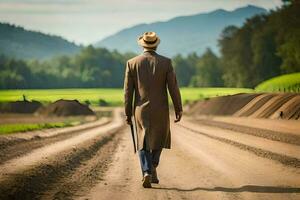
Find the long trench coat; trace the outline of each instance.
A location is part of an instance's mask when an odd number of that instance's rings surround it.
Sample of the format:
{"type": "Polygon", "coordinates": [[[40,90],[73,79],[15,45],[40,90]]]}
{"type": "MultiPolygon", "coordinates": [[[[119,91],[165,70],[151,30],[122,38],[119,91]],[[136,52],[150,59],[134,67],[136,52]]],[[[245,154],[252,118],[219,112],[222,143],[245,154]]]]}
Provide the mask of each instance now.
{"type": "Polygon", "coordinates": [[[168,88],[174,107],[176,113],[182,111],[181,97],[177,82],[175,73],[170,59],[160,55],[153,51],[147,51],[142,54],[127,61],[124,80],[125,106],[125,113],[127,117],[132,117],[133,114],[137,128],[137,149],[140,150],[144,147],[148,150],[152,150],[164,148],[171,148],[171,138],[169,112],[167,88],[168,88]]]}

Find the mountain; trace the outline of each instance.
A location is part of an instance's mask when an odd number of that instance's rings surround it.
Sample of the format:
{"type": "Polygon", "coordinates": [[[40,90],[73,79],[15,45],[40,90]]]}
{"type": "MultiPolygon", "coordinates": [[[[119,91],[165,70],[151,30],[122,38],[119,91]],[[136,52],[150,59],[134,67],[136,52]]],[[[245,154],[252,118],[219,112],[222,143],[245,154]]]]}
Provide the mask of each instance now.
{"type": "Polygon", "coordinates": [[[0,23],[0,54],[3,54],[7,56],[12,57],[24,59],[29,59],[34,58],[39,59],[43,59],[58,55],[67,54],[65,55],[73,54],[79,51],[81,47],[77,46],[77,45],[66,40],[58,36],[49,35],[38,32],[26,30],[24,28],[9,24],[5,23],[0,23]]]}
{"type": "Polygon", "coordinates": [[[157,22],[149,24],[140,24],[120,31],[113,35],[103,39],[94,45],[100,47],[105,47],[109,49],[116,49],[121,52],[131,51],[137,53],[141,50],[136,41],[138,36],[147,31],[155,31],[161,39],[161,43],[158,49],[159,52],[168,56],[173,56],[179,53],[185,55],[191,52],[203,53],[208,46],[215,52],[218,53],[217,42],[221,32],[226,26],[231,25],[241,26],[246,19],[254,15],[266,13],[268,11],[259,7],[249,5],[232,11],[228,11],[221,9],[206,13],[202,13],[194,15],[177,17],[165,22],[157,22]]]}

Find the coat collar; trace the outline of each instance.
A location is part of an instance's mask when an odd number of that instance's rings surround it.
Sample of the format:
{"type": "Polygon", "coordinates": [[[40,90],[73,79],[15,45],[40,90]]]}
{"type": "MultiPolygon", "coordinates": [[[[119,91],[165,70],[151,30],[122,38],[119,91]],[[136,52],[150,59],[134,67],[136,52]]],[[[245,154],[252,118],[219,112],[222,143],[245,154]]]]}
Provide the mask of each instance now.
{"type": "Polygon", "coordinates": [[[156,55],[158,54],[154,51],[150,50],[148,51],[149,50],[143,52],[144,55],[156,55]]]}

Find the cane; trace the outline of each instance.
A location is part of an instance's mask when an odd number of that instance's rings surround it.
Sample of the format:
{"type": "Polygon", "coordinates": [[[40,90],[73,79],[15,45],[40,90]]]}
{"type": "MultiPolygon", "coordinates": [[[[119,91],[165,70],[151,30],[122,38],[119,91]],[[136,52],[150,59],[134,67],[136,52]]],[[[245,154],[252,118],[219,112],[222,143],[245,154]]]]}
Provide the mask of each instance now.
{"type": "Polygon", "coordinates": [[[132,122],[130,125],[132,138],[134,147],[134,153],[136,153],[136,146],[134,134],[134,128],[132,122]]]}

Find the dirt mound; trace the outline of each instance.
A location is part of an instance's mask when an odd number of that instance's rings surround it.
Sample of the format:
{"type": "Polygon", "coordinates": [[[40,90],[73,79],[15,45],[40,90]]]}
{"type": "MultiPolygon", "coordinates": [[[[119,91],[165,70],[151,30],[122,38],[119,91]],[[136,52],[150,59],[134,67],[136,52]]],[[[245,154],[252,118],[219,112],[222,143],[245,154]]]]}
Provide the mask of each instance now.
{"type": "Polygon", "coordinates": [[[300,119],[300,94],[294,93],[258,93],[254,94],[239,94],[228,96],[212,98],[212,99],[197,102],[188,109],[188,113],[192,115],[231,115],[239,117],[267,118],[276,119],[300,119]]]}
{"type": "Polygon", "coordinates": [[[298,95],[294,94],[280,94],[275,96],[268,101],[262,106],[254,112],[251,116],[251,117],[258,118],[267,118],[269,117],[279,108],[292,98],[298,95]]]}
{"type": "Polygon", "coordinates": [[[0,104],[0,113],[33,113],[39,109],[42,105],[40,102],[36,101],[28,101],[24,100],[26,101],[19,101],[3,103],[0,104]]]}
{"type": "Polygon", "coordinates": [[[259,109],[267,102],[276,95],[274,94],[261,94],[257,96],[249,102],[243,108],[239,110],[235,113],[234,112],[234,116],[241,116],[245,117],[251,115],[259,109]]]}
{"type": "Polygon", "coordinates": [[[287,119],[300,119],[300,95],[296,95],[291,98],[284,104],[273,113],[270,117],[272,119],[280,118],[287,119]]]}
{"type": "Polygon", "coordinates": [[[64,100],[62,99],[50,104],[46,107],[40,108],[37,112],[37,114],[49,116],[63,116],[82,115],[95,115],[95,113],[86,105],[80,103],[76,100],[64,100]]]}
{"type": "Polygon", "coordinates": [[[188,113],[194,115],[232,115],[239,110],[249,102],[256,97],[260,95],[261,94],[254,94],[240,93],[240,94],[225,96],[212,98],[208,100],[206,100],[200,101],[191,106],[188,113]]]}

